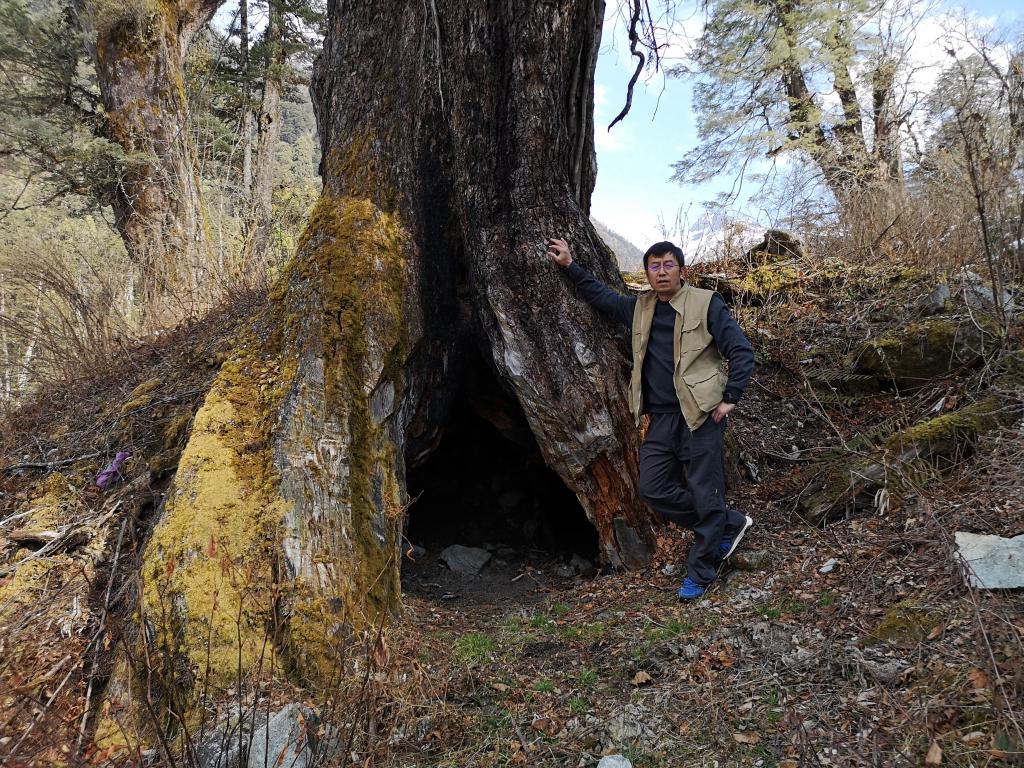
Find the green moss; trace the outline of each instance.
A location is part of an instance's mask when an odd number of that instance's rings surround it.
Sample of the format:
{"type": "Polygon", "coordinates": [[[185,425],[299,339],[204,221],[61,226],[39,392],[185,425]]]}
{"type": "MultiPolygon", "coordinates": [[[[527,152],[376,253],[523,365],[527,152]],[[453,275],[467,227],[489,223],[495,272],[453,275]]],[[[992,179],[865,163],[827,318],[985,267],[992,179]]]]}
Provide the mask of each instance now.
{"type": "Polygon", "coordinates": [[[943,618],[941,613],[934,609],[919,605],[911,600],[903,600],[890,609],[879,624],[865,640],[865,645],[874,645],[885,642],[900,646],[913,646],[925,639],[929,633],[942,624],[943,618]]]}
{"type": "Polygon", "coordinates": [[[994,398],[989,398],[951,413],[922,421],[897,433],[887,441],[886,446],[889,450],[902,451],[910,447],[926,448],[925,454],[933,456],[951,456],[958,452],[959,447],[972,447],[978,436],[996,427],[1000,422],[1000,403],[994,398]]]}
{"type": "Polygon", "coordinates": [[[191,409],[186,409],[178,412],[171,417],[164,428],[163,435],[163,446],[165,450],[172,451],[177,447],[187,430],[192,420],[192,414],[191,409]]]}
{"type": "MultiPolygon", "coordinates": [[[[350,513],[348,531],[350,552],[335,552],[330,557],[357,563],[351,585],[343,586],[344,613],[356,624],[372,624],[398,604],[399,587],[395,557],[397,522],[402,515],[392,438],[371,416],[369,401],[372,386],[387,379],[394,385],[396,402],[401,396],[404,349],[403,305],[408,237],[397,216],[380,210],[371,200],[324,194],[314,209],[299,248],[301,258],[290,268],[292,284],[305,285],[311,296],[298,296],[298,306],[322,306],[318,331],[324,363],[326,411],[347,429],[348,484],[346,498],[350,513]],[[380,530],[381,514],[388,519],[385,531],[380,530]]],[[[289,325],[291,335],[301,332],[301,321],[289,325]]]]}
{"type": "Polygon", "coordinates": [[[38,488],[35,496],[20,509],[21,513],[30,510],[31,514],[24,518],[19,527],[26,530],[53,530],[76,521],[82,506],[82,501],[65,476],[59,473],[51,473],[38,488]]]}
{"type": "Polygon", "coordinates": [[[795,267],[789,264],[769,263],[757,267],[746,274],[737,284],[737,288],[745,293],[762,296],[787,290],[797,285],[800,279],[800,273],[795,267]]]}
{"type": "Polygon", "coordinates": [[[996,338],[985,324],[979,325],[971,321],[956,321],[945,318],[933,318],[885,334],[864,344],[853,356],[851,362],[854,371],[889,378],[903,386],[919,385],[930,378],[944,374],[957,366],[975,363],[987,349],[995,347],[996,338]]]}
{"type": "Polygon", "coordinates": [[[162,518],[154,530],[144,556],[141,619],[154,630],[160,669],[151,681],[138,681],[163,694],[166,706],[178,712],[188,711],[194,694],[191,683],[208,670],[212,685],[228,687],[260,667],[260,661],[269,669],[278,593],[277,564],[280,521],[287,507],[279,495],[269,447],[269,437],[283,393],[291,380],[292,368],[281,364],[275,349],[269,349],[257,339],[249,338],[223,366],[194,421],[191,436],[185,449],[162,518]]]}

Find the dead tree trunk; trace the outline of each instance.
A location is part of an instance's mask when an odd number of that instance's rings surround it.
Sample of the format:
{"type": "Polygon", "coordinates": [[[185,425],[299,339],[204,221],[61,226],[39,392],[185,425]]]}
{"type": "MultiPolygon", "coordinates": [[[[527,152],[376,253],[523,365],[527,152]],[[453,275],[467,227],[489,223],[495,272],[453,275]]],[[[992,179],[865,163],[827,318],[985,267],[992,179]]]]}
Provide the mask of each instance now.
{"type": "Polygon", "coordinates": [[[190,308],[183,304],[199,299],[209,262],[209,245],[184,85],[185,55],[193,36],[210,18],[222,0],[177,0],[143,7],[86,1],[80,11],[84,26],[95,32],[95,56],[97,75],[106,115],[106,135],[122,147],[127,157],[114,189],[113,206],[117,226],[138,272],[141,298],[149,315],[167,312],[179,316],[190,308]]]}

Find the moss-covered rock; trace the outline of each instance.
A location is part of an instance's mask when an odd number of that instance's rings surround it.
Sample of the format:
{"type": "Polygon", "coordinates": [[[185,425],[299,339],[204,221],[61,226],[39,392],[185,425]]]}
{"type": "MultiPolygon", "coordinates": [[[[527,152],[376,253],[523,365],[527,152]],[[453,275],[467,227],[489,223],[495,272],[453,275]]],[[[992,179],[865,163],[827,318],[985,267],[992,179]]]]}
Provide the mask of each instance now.
{"type": "Polygon", "coordinates": [[[913,388],[923,385],[930,379],[944,374],[958,367],[978,364],[988,352],[995,351],[998,340],[992,330],[969,318],[953,318],[941,317],[925,320],[868,341],[852,354],[848,364],[852,373],[876,375],[881,380],[890,381],[902,388],[913,388]]]}
{"type": "Polygon", "coordinates": [[[747,299],[756,303],[765,301],[773,295],[790,291],[798,286],[800,282],[800,272],[794,261],[763,264],[751,270],[735,284],[734,289],[745,295],[747,299]]]}
{"type": "Polygon", "coordinates": [[[879,488],[890,486],[898,487],[905,476],[918,474],[922,465],[930,471],[943,471],[959,459],[972,453],[980,436],[1013,418],[1016,410],[1004,407],[997,397],[990,397],[955,412],[924,420],[892,435],[885,443],[866,458],[835,461],[820,469],[815,479],[800,500],[799,507],[802,515],[811,522],[819,523],[851,506],[866,503],[879,488]]]}

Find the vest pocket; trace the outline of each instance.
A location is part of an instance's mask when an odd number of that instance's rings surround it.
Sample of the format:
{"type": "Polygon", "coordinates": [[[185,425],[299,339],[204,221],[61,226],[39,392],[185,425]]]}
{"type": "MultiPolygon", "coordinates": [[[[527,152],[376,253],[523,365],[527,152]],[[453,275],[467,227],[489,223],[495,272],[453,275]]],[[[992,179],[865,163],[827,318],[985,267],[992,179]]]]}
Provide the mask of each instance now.
{"type": "Polygon", "coordinates": [[[691,374],[683,376],[683,380],[701,411],[706,413],[711,411],[721,402],[727,378],[726,374],[719,369],[709,376],[703,373],[695,375],[691,374]]]}

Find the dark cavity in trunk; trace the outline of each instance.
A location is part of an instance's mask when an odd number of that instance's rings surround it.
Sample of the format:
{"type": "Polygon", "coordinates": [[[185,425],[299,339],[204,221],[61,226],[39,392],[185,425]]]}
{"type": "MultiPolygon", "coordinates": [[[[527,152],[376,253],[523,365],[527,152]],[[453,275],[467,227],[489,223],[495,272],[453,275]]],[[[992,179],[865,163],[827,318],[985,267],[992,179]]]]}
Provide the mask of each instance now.
{"type": "Polygon", "coordinates": [[[520,557],[533,548],[568,559],[574,553],[596,562],[598,554],[598,535],[575,496],[545,463],[519,403],[502,388],[492,368],[477,354],[470,354],[441,437],[435,449],[417,464],[407,463],[407,484],[410,498],[414,500],[408,512],[406,538],[433,553],[450,544],[519,551],[520,557]]]}

